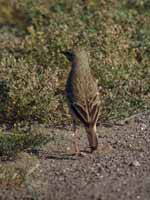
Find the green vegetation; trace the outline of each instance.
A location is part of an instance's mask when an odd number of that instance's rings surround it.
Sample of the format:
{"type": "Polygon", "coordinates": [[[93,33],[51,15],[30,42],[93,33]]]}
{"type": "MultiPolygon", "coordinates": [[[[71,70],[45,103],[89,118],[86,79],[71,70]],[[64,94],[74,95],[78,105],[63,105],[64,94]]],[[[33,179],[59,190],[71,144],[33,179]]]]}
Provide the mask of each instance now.
{"type": "Polygon", "coordinates": [[[149,57],[150,53],[150,5],[149,0],[91,0],[87,1],[77,0],[20,0],[16,1],[6,0],[2,0],[0,8],[0,88],[0,123],[4,124],[8,124],[12,126],[23,121],[30,122],[37,121],[41,123],[56,124],[70,123],[70,116],[66,104],[64,88],[66,79],[69,69],[69,64],[59,51],[76,46],[84,46],[90,53],[90,61],[93,72],[97,78],[100,89],[104,96],[105,102],[104,111],[101,118],[107,120],[112,119],[123,118],[141,110],[146,110],[150,108],[150,61],[149,57]]]}
{"type": "Polygon", "coordinates": [[[1,130],[0,131],[0,156],[2,160],[12,159],[14,158],[16,154],[25,149],[31,148],[42,145],[48,142],[50,139],[47,135],[43,134],[41,132],[33,131],[33,129],[31,133],[31,131],[28,131],[28,133],[26,133],[23,131],[18,131],[8,132],[7,133],[1,130]]]}

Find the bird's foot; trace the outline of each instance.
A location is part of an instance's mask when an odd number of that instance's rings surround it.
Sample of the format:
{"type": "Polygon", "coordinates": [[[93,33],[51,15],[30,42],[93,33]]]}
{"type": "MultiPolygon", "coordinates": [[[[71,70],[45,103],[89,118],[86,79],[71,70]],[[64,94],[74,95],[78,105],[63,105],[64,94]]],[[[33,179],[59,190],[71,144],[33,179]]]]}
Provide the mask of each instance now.
{"type": "Polygon", "coordinates": [[[67,153],[72,156],[80,157],[84,157],[86,154],[86,152],[82,151],[78,150],[80,149],[75,149],[67,148],[67,153]]]}
{"type": "Polygon", "coordinates": [[[76,152],[75,155],[75,156],[79,157],[83,157],[86,156],[86,153],[81,151],[80,152],[76,152]]]}

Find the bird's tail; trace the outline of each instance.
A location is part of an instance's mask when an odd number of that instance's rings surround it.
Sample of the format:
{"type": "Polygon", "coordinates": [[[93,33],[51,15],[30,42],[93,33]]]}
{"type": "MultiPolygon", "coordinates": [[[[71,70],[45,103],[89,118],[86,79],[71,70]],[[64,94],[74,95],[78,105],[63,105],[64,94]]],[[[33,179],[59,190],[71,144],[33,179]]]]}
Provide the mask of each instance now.
{"type": "Polygon", "coordinates": [[[98,145],[98,141],[96,133],[96,127],[92,127],[94,126],[86,128],[87,135],[89,143],[90,149],[91,147],[91,152],[92,152],[97,149],[98,145]]]}

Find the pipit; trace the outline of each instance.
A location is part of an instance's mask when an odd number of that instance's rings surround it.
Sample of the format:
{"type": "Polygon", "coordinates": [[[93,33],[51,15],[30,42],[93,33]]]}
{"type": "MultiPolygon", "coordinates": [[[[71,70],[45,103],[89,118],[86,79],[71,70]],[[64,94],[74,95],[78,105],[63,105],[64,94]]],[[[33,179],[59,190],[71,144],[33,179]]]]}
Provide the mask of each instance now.
{"type": "Polygon", "coordinates": [[[76,48],[78,49],[65,51],[63,53],[71,63],[71,68],[66,85],[66,93],[70,110],[73,120],[73,126],[75,139],[74,141],[76,154],[80,154],[81,153],[79,147],[78,140],[77,127],[76,127],[78,118],[84,126],[86,131],[90,149],[91,154],[94,150],[96,150],[98,146],[98,140],[96,134],[96,126],[99,115],[100,107],[100,101],[98,89],[97,84],[94,78],[91,73],[90,66],[89,68],[88,56],[85,50],[81,48],[76,48]]]}

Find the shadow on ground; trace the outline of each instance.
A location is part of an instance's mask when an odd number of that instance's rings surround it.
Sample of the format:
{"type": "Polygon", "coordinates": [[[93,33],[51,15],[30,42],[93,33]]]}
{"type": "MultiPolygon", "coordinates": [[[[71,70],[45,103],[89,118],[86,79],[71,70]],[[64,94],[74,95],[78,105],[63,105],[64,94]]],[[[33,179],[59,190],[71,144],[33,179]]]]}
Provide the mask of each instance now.
{"type": "MultiPolygon", "coordinates": [[[[48,132],[54,134],[54,137],[59,138],[59,136],[64,139],[51,143],[51,142],[39,149],[33,149],[23,153],[17,159],[15,162],[1,163],[1,167],[5,165],[5,168],[10,165],[18,169],[24,169],[23,180],[20,184],[10,185],[4,184],[0,192],[0,199],[26,199],[69,200],[71,199],[80,200],[84,199],[89,200],[134,200],[138,199],[143,200],[150,200],[150,113],[148,112],[133,116],[123,121],[119,121],[112,126],[108,127],[103,126],[98,128],[99,143],[99,148],[94,154],[87,154],[82,157],[73,156],[68,154],[67,150],[71,145],[71,131],[64,129],[56,129],[52,131],[49,128],[48,132]]],[[[83,149],[87,147],[87,139],[83,129],[80,129],[81,136],[80,145],[83,149]]],[[[17,175],[13,175],[15,181],[16,179],[17,175]]],[[[0,183],[2,186],[2,180],[0,183]]]]}

